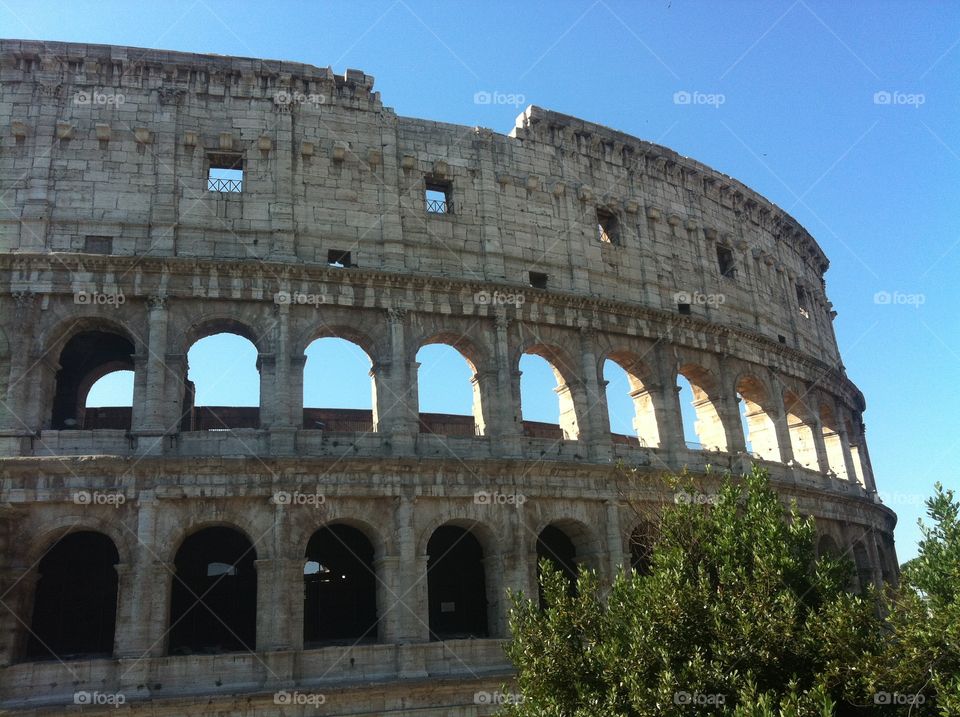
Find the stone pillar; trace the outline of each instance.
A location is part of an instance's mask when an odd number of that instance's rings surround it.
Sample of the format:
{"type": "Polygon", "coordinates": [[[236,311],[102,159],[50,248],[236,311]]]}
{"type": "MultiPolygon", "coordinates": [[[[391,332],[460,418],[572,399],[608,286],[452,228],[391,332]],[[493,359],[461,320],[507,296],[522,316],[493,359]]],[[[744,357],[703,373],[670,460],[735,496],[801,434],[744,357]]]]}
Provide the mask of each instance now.
{"type": "Polygon", "coordinates": [[[268,429],[272,427],[276,419],[275,390],[277,386],[276,378],[277,366],[277,355],[272,352],[259,352],[256,365],[260,377],[259,388],[259,428],[268,429]]]}
{"type": "Polygon", "coordinates": [[[14,664],[20,659],[26,650],[32,616],[33,601],[39,576],[38,569],[34,566],[29,568],[19,567],[8,567],[0,571],[0,587],[5,607],[0,612],[0,668],[14,664]]]}
{"type": "Polygon", "coordinates": [[[118,610],[122,611],[122,620],[118,612],[116,643],[116,655],[120,658],[139,658],[145,655],[161,655],[164,645],[164,634],[168,627],[170,590],[175,569],[173,565],[162,561],[167,556],[158,554],[155,539],[157,501],[152,491],[147,490],[140,493],[137,504],[136,551],[133,556],[131,565],[126,570],[126,585],[121,574],[120,594],[123,599],[118,605],[118,610]]]}
{"type": "Polygon", "coordinates": [[[399,570],[396,576],[396,587],[393,598],[397,603],[391,607],[397,612],[395,640],[400,643],[419,642],[429,639],[423,624],[426,614],[425,605],[419,604],[419,589],[421,583],[425,589],[425,565],[420,565],[420,557],[416,552],[416,538],[413,525],[414,515],[415,497],[411,495],[401,495],[397,503],[394,513],[394,528],[398,553],[399,570]]]}
{"type": "Polygon", "coordinates": [[[625,554],[623,536],[620,521],[619,505],[613,500],[608,500],[604,502],[606,514],[606,541],[608,557],[608,568],[609,572],[608,579],[611,585],[624,565],[629,564],[625,554]]]}
{"type": "Polygon", "coordinates": [[[405,608],[399,602],[401,587],[401,567],[400,557],[396,555],[385,555],[375,559],[373,565],[377,578],[377,598],[378,638],[382,643],[393,644],[404,642],[402,631],[402,621],[405,608]]]}
{"type": "Polygon", "coordinates": [[[254,561],[257,577],[257,606],[256,651],[261,652],[288,650],[299,650],[303,649],[304,595],[303,572],[305,559],[258,559],[254,561]]]}
{"type": "Polygon", "coordinates": [[[259,162],[268,163],[273,159],[276,194],[269,204],[269,209],[272,232],[272,240],[270,250],[270,259],[274,261],[296,261],[293,198],[293,179],[292,156],[294,151],[292,137],[292,113],[277,110],[273,129],[275,133],[274,148],[268,154],[261,151],[261,158],[257,159],[250,157],[245,158],[249,165],[255,166],[259,162]]]}
{"type": "Polygon", "coordinates": [[[866,427],[862,423],[861,433],[862,439],[860,445],[860,456],[862,464],[865,486],[868,491],[875,492],[877,491],[872,465],[868,451],[865,433],[866,427]]]}
{"type": "Polygon", "coordinates": [[[830,469],[829,459],[825,442],[823,429],[823,425],[818,412],[811,410],[809,412],[811,424],[811,428],[819,472],[826,474],[830,469]]]}
{"type": "Polygon", "coordinates": [[[519,370],[512,365],[512,361],[508,331],[511,320],[507,317],[503,307],[496,307],[494,317],[494,337],[493,341],[496,376],[496,384],[493,388],[495,395],[491,408],[495,405],[495,410],[488,410],[487,415],[496,427],[495,432],[499,439],[493,448],[496,455],[512,457],[521,455],[521,442],[523,436],[519,388],[519,370]]]}
{"type": "Polygon", "coordinates": [[[609,459],[612,453],[612,442],[604,388],[605,384],[601,385],[595,350],[596,330],[590,327],[582,327],[580,331],[580,346],[586,403],[581,430],[581,441],[586,437],[590,457],[597,460],[609,459]]]}
{"type": "Polygon", "coordinates": [[[50,422],[52,407],[52,390],[49,391],[49,398],[38,392],[43,367],[38,362],[40,358],[33,355],[34,334],[39,322],[39,304],[38,295],[28,291],[13,293],[15,318],[10,335],[10,372],[4,400],[5,406],[0,406],[0,433],[21,434],[38,430],[50,422]]]}
{"type": "Polygon", "coordinates": [[[388,435],[393,455],[409,455],[414,452],[416,436],[418,432],[417,402],[414,382],[411,377],[405,349],[405,323],[408,313],[406,309],[390,308],[387,312],[387,317],[390,345],[390,359],[377,367],[378,378],[376,391],[377,405],[375,410],[378,423],[378,430],[388,435]]]}
{"type": "Polygon", "coordinates": [[[724,431],[726,438],[727,451],[734,453],[746,453],[746,439],[741,423],[740,406],[736,388],[725,357],[722,358],[720,367],[719,376],[719,394],[717,398],[717,411],[723,424],[724,431]]]}
{"type": "Polygon", "coordinates": [[[134,401],[133,431],[138,433],[159,434],[176,429],[175,421],[171,424],[167,422],[163,406],[163,399],[167,377],[167,367],[165,363],[167,348],[168,319],[167,300],[166,296],[150,296],[148,300],[148,325],[147,354],[145,358],[145,384],[142,405],[138,410],[138,401],[134,401]]]}
{"type": "Polygon", "coordinates": [[[786,464],[794,460],[793,450],[787,416],[783,396],[783,387],[774,374],[770,383],[772,388],[771,403],[775,415],[771,416],[774,425],[777,442],[780,451],[782,463],[786,464]]]}
{"type": "Polygon", "coordinates": [[[836,432],[839,440],[845,471],[846,481],[858,486],[857,473],[847,431],[845,427],[845,421],[838,415],[836,432]]]}

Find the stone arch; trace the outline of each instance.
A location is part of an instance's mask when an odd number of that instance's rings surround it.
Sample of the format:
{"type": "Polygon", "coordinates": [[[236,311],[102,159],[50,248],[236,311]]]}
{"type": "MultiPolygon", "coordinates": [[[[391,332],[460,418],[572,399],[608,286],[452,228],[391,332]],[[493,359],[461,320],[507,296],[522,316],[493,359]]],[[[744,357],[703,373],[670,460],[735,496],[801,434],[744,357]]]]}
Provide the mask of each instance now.
{"type": "MultiPolygon", "coordinates": [[[[558,396],[560,417],[559,422],[563,440],[579,440],[582,429],[582,420],[586,413],[586,403],[578,361],[574,361],[568,352],[557,344],[538,341],[531,341],[523,344],[517,349],[513,365],[520,374],[519,363],[521,358],[527,354],[538,356],[548,363],[558,384],[554,390],[558,396]]],[[[521,400],[520,410],[522,415],[523,408],[521,400]]]]}
{"type": "Polygon", "coordinates": [[[392,548],[385,536],[384,532],[368,521],[354,516],[352,512],[341,515],[332,515],[328,513],[323,520],[318,523],[309,518],[298,524],[295,529],[296,534],[290,543],[293,553],[291,557],[299,560],[305,553],[310,539],[319,529],[336,525],[345,525],[362,533],[372,546],[374,551],[374,560],[380,560],[391,553],[392,548]]]}
{"type": "Polygon", "coordinates": [[[598,370],[598,377],[602,385],[604,385],[603,369],[606,361],[611,361],[622,369],[626,373],[629,384],[629,394],[632,400],[634,412],[633,424],[636,435],[641,444],[650,447],[662,447],[662,434],[658,420],[659,396],[657,375],[652,366],[639,355],[631,351],[623,349],[613,349],[600,356],[598,370]]]}
{"type": "Polygon", "coordinates": [[[723,451],[729,450],[727,431],[720,403],[722,387],[715,371],[704,367],[701,363],[689,362],[680,362],[677,371],[677,377],[681,376],[689,382],[693,395],[693,405],[696,415],[695,431],[699,440],[700,448],[723,451]]]}
{"type": "Polygon", "coordinates": [[[269,329],[258,332],[253,323],[245,319],[240,319],[229,314],[217,312],[203,315],[191,320],[185,328],[180,346],[182,355],[186,355],[191,347],[199,340],[222,333],[230,333],[246,339],[252,343],[259,353],[265,353],[271,350],[268,342],[269,334],[269,329]]]}
{"type": "Polygon", "coordinates": [[[648,574],[652,566],[652,560],[656,539],[656,528],[650,520],[642,520],[630,532],[628,542],[631,569],[641,574],[648,574]]]}
{"type": "Polygon", "coordinates": [[[491,626],[489,563],[491,557],[474,529],[464,527],[456,520],[439,525],[431,534],[427,542],[427,572],[428,618],[430,637],[434,640],[486,637],[494,632],[491,626]]]}
{"type": "MultiPolygon", "coordinates": [[[[542,522],[536,532],[536,573],[538,586],[540,586],[540,562],[542,558],[550,560],[571,582],[571,595],[575,590],[576,573],[581,566],[591,569],[599,569],[600,548],[598,538],[588,526],[579,520],[568,517],[556,517],[542,522]]],[[[543,604],[543,596],[541,587],[541,604],[543,604]]]]}
{"type": "Polygon", "coordinates": [[[829,556],[835,558],[840,558],[842,554],[836,540],[830,534],[822,534],[819,538],[817,544],[817,553],[818,557],[829,556]]]}
{"type": "Polygon", "coordinates": [[[182,516],[183,522],[178,520],[177,524],[172,526],[167,531],[158,531],[156,538],[156,543],[167,547],[166,559],[169,565],[173,565],[178,548],[188,539],[195,534],[210,528],[225,528],[236,532],[243,536],[250,544],[257,547],[258,557],[265,558],[274,557],[269,549],[271,541],[260,541],[259,543],[254,540],[252,531],[241,526],[244,521],[237,515],[222,515],[216,519],[191,520],[189,516],[182,516]]]}
{"type": "MultiPolygon", "coordinates": [[[[427,421],[421,407],[418,412],[420,416],[420,432],[456,435],[484,435],[488,434],[489,415],[488,405],[492,387],[488,385],[493,379],[489,366],[489,357],[477,341],[465,334],[442,330],[425,334],[412,343],[413,353],[412,360],[416,363],[420,352],[424,347],[438,345],[448,346],[463,358],[472,374],[471,382],[473,426],[459,427],[449,421],[427,421]],[[485,394],[489,400],[484,400],[485,394]]],[[[419,406],[419,392],[422,387],[418,362],[416,385],[419,406]]]]}
{"type": "Polygon", "coordinates": [[[822,434],[829,470],[841,480],[848,480],[847,468],[843,442],[841,435],[841,426],[832,402],[824,399],[820,401],[818,410],[822,434]]]}
{"type": "Polygon", "coordinates": [[[37,566],[38,578],[34,591],[25,659],[88,659],[92,656],[107,656],[113,653],[117,614],[119,577],[116,568],[120,561],[119,552],[110,537],[98,531],[74,530],[58,539],[45,553],[37,566]]]}
{"type": "Polygon", "coordinates": [[[738,399],[742,404],[748,431],[744,438],[749,441],[751,452],[762,460],[783,462],[783,453],[779,444],[776,423],[779,417],[773,398],[773,394],[767,382],[751,371],[746,370],[737,376],[734,386],[738,399]]]}
{"type": "Polygon", "coordinates": [[[784,392],[783,401],[791,443],[791,448],[795,461],[801,466],[810,470],[819,471],[819,460],[816,447],[815,422],[812,412],[797,393],[788,387],[784,392]]]}
{"type": "MultiPolygon", "coordinates": [[[[306,429],[322,429],[330,431],[377,432],[379,423],[377,408],[378,386],[380,382],[379,365],[368,350],[370,342],[356,332],[348,331],[323,332],[311,340],[297,359],[301,367],[299,371],[292,371],[290,400],[296,401],[299,396],[302,426],[306,429]],[[358,375],[361,371],[361,366],[345,367],[339,364],[330,366],[322,363],[316,367],[308,354],[314,345],[327,339],[334,339],[345,342],[366,360],[367,392],[370,397],[370,408],[356,405],[360,400],[350,406],[317,405],[316,400],[310,406],[307,396],[309,383],[317,374],[334,377],[360,391],[358,375]],[[354,341],[357,337],[363,342],[354,341]]],[[[346,349],[327,346],[341,354],[346,349]]],[[[362,366],[363,360],[356,356],[362,366]]],[[[321,344],[319,351],[325,350],[321,344]]]]}
{"type": "MultiPolygon", "coordinates": [[[[25,565],[36,565],[49,550],[60,540],[72,533],[81,531],[101,533],[111,540],[118,553],[120,564],[133,564],[134,547],[129,542],[131,536],[129,531],[121,528],[116,520],[111,520],[98,517],[74,515],[62,515],[50,520],[44,520],[40,525],[26,528],[18,533],[18,542],[29,547],[24,556],[25,565]]],[[[102,510],[105,514],[109,511],[112,518],[117,508],[103,506],[102,510]]],[[[86,511],[93,511],[89,506],[86,511]]]]}

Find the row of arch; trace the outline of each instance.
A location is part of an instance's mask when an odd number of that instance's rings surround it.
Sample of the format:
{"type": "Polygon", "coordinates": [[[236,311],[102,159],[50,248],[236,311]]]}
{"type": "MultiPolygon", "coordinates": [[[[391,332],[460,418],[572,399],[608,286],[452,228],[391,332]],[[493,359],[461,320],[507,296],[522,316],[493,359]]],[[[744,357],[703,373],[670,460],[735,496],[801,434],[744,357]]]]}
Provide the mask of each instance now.
{"type": "MultiPolygon", "coordinates": [[[[810,389],[781,385],[762,369],[746,369],[728,378],[697,363],[678,362],[671,389],[664,391],[655,369],[639,355],[612,350],[599,358],[596,402],[605,407],[605,425],[616,439],[659,449],[681,439],[688,448],[735,452],[744,450],[765,461],[790,462],[868,486],[869,466],[858,415],[838,408],[830,398],[810,389]],[[670,407],[672,389],[680,396],[678,411],[670,407]],[[680,425],[671,425],[674,412],[680,425]]],[[[247,327],[224,321],[212,323],[189,348],[182,384],[180,431],[262,427],[261,364],[263,356],[247,327]],[[228,385],[231,403],[209,402],[206,383],[228,385]],[[239,361],[247,371],[232,382],[226,370],[239,361]],[[221,347],[203,356],[203,344],[218,341],[221,347]]],[[[50,418],[51,428],[131,428],[136,378],[134,341],[117,326],[103,326],[78,332],[66,341],[60,351],[50,418]],[[122,391],[109,392],[115,403],[104,406],[104,398],[90,400],[104,384],[123,371],[128,379],[122,391]]],[[[381,379],[382,366],[368,353],[369,345],[357,332],[328,330],[308,344],[293,382],[302,388],[302,428],[371,432],[380,430],[377,394],[391,389],[381,379]],[[325,397],[324,405],[309,405],[325,397]]],[[[497,376],[475,362],[478,351],[465,337],[439,334],[418,343],[409,380],[416,385],[419,432],[466,436],[489,434],[492,407],[488,382],[497,382],[497,376]],[[460,396],[447,411],[424,412],[434,399],[460,396]],[[458,386],[447,380],[457,376],[458,386]]],[[[591,399],[567,353],[549,344],[531,343],[523,347],[514,369],[518,395],[517,415],[527,436],[572,440],[581,439],[591,399]]]]}
{"type": "MultiPolygon", "coordinates": [[[[257,650],[257,549],[242,531],[220,524],[189,533],[176,552],[169,584],[170,594],[166,654],[208,654],[257,650]]],[[[113,655],[117,617],[119,552],[110,537],[98,531],[82,529],[60,538],[39,562],[27,637],[22,657],[25,661],[82,659],[113,655]]],[[[302,618],[304,648],[378,642],[378,623],[385,608],[380,603],[375,546],[363,530],[347,523],[337,522],[320,527],[310,538],[302,562],[303,613],[302,618]]],[[[497,634],[489,612],[490,594],[489,553],[476,526],[447,523],[435,528],[427,544],[427,620],[431,640],[482,638],[497,634]]],[[[544,526],[536,540],[537,566],[548,560],[568,580],[572,593],[578,564],[589,563],[574,531],[560,522],[544,526]]],[[[632,531],[628,543],[630,568],[640,572],[649,570],[655,538],[653,526],[643,521],[632,531]]],[[[876,578],[861,540],[851,547],[858,578],[852,588],[862,589],[876,578]]],[[[826,534],[819,537],[818,554],[842,555],[834,538],[826,534]]],[[[884,581],[895,579],[886,564],[882,546],[877,546],[884,581]]]]}

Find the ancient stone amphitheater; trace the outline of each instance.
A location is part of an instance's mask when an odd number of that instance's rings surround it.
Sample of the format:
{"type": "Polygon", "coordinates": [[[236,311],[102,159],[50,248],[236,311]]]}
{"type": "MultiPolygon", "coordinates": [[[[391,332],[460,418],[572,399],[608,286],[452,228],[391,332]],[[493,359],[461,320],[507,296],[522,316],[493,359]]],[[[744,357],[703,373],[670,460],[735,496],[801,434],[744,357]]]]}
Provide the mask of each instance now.
{"type": "Polygon", "coordinates": [[[717,474],[763,464],[781,492],[818,521],[821,549],[851,554],[860,582],[895,580],[894,514],[878,501],[862,424],[864,397],[845,375],[832,328],[834,312],[825,294],[827,259],[813,238],[784,211],[728,176],[673,151],[573,117],[529,106],[508,134],[399,116],[383,105],[369,75],[285,62],[90,45],[5,40],[0,47],[0,543],[0,709],[27,714],[114,714],[116,706],[149,715],[487,715],[509,696],[510,667],[503,655],[509,587],[536,595],[537,558],[548,557],[566,570],[586,564],[608,581],[621,565],[643,568],[650,531],[638,512],[674,500],[653,477],[688,467],[708,494],[717,474]],[[222,331],[240,335],[257,346],[260,408],[196,405],[185,358],[192,343],[222,331]],[[373,411],[303,407],[304,350],[313,340],[332,336],[350,340],[371,358],[373,411]],[[434,342],[459,350],[474,372],[472,417],[419,412],[417,350],[434,342]],[[559,425],[522,420],[519,360],[526,353],[546,358],[556,373],[559,425]],[[627,371],[635,413],[633,436],[611,434],[602,368],[609,359],[627,371]],[[134,371],[133,406],[87,408],[86,395],[96,380],[116,370],[134,371]],[[692,385],[698,443],[685,442],[677,378],[692,385]],[[632,481],[618,479],[614,463],[640,468],[632,481]]]}

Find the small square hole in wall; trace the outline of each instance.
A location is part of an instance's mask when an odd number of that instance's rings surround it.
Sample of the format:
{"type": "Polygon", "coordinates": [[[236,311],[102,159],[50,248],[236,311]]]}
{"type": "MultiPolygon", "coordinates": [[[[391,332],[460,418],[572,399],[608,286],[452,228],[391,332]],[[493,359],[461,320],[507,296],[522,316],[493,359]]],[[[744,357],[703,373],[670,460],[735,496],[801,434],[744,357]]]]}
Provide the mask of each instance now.
{"type": "Polygon", "coordinates": [[[529,274],[529,283],[531,287],[539,289],[547,289],[548,275],[545,273],[530,271],[529,274]]]}
{"type": "Polygon", "coordinates": [[[687,303],[678,303],[677,306],[679,314],[684,315],[691,315],[691,304],[687,303]]]}
{"type": "Polygon", "coordinates": [[[237,193],[242,192],[243,182],[243,160],[242,155],[227,153],[208,154],[207,190],[211,192],[226,193],[237,193]]]}
{"type": "Polygon", "coordinates": [[[782,335],[778,335],[778,340],[780,344],[786,344],[786,337],[782,335]]]}
{"type": "Polygon", "coordinates": [[[620,244],[620,233],[619,220],[616,214],[605,209],[598,208],[596,212],[597,220],[597,228],[598,238],[601,243],[616,244],[620,244]]]}
{"type": "Polygon", "coordinates": [[[425,199],[426,209],[428,213],[441,214],[453,214],[452,190],[452,186],[451,182],[432,180],[427,180],[425,184],[425,199]]]}
{"type": "Polygon", "coordinates": [[[339,250],[328,250],[327,262],[329,266],[340,268],[350,267],[353,266],[351,260],[351,252],[339,250]]]}
{"type": "Polygon", "coordinates": [[[93,254],[112,254],[112,237],[106,236],[86,235],[84,241],[83,252],[93,254]]]}

